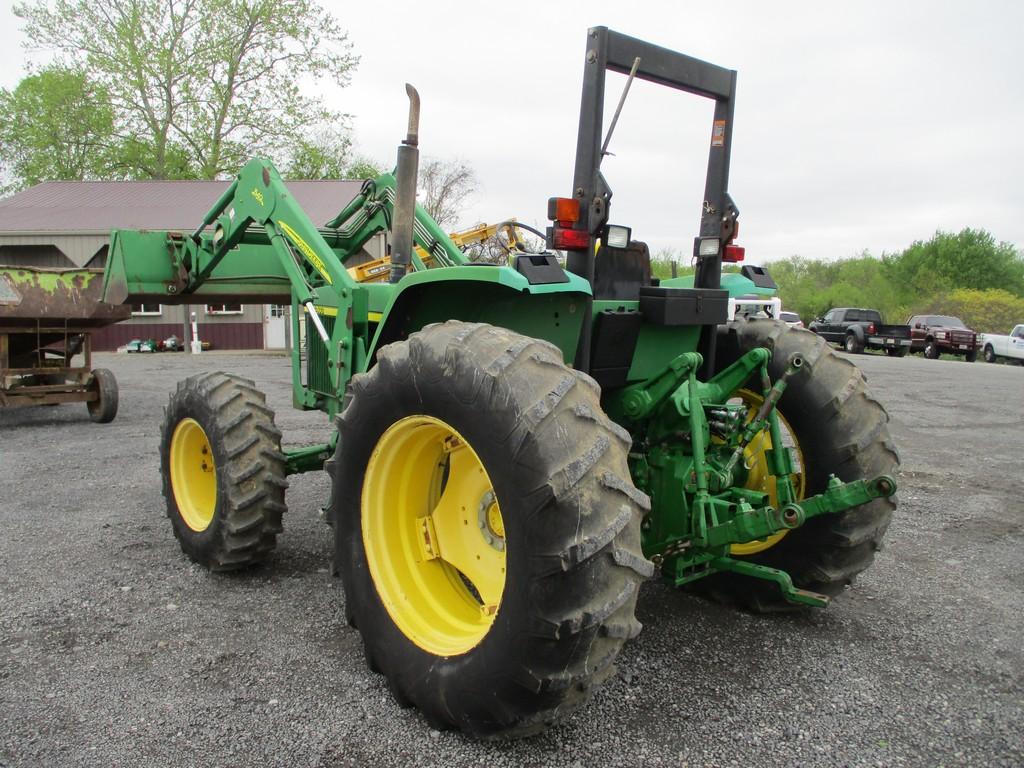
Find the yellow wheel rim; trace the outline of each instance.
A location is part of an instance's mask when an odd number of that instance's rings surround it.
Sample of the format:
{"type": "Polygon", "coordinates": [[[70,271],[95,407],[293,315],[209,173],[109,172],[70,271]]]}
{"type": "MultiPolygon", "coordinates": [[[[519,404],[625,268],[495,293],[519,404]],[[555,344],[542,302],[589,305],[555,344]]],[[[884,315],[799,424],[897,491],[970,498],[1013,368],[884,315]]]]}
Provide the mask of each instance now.
{"type": "Polygon", "coordinates": [[[211,447],[205,432],[198,422],[190,417],[178,422],[171,439],[170,450],[170,472],[172,489],[179,513],[188,527],[197,532],[205,531],[212,522],[217,500],[216,468],[211,447]]]}
{"type": "MultiPolygon", "coordinates": [[[[744,451],[744,463],[748,470],[746,481],[743,487],[747,489],[766,493],[772,506],[778,507],[778,499],[776,479],[770,472],[766,452],[772,448],[772,441],[768,432],[764,431],[754,438],[744,451]]],[[[803,453],[792,429],[781,413],[777,411],[784,445],[793,449],[796,456],[796,471],[792,477],[797,499],[804,499],[806,487],[803,453]]],[[[764,539],[731,545],[730,553],[738,556],[751,555],[767,550],[782,540],[788,531],[784,529],[764,539]]],[[[752,391],[744,389],[737,392],[737,396],[749,409],[746,421],[749,422],[763,403],[763,397],[752,391]]]]}
{"type": "Polygon", "coordinates": [[[504,590],[506,569],[505,528],[491,480],[475,451],[459,432],[440,419],[420,415],[403,418],[386,430],[373,450],[365,473],[362,495],[362,535],[370,574],[383,604],[397,627],[420,648],[437,656],[453,656],[467,652],[479,644],[494,623],[504,590]]]}

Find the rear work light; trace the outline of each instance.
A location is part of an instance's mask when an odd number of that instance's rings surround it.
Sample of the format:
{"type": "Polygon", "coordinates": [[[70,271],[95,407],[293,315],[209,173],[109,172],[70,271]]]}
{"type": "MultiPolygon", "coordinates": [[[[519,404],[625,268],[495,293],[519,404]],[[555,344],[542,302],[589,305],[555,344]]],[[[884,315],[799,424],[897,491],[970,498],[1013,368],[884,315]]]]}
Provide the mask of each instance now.
{"type": "Polygon", "coordinates": [[[699,240],[698,249],[698,255],[701,257],[709,257],[718,255],[720,244],[718,238],[703,238],[699,240]]]}
{"type": "Polygon", "coordinates": [[[744,261],[745,255],[745,247],[730,244],[723,249],[722,262],[728,262],[735,263],[744,261]]]}
{"type": "Polygon", "coordinates": [[[590,245],[590,236],[588,232],[584,230],[580,230],[568,229],[556,226],[548,229],[550,246],[557,250],[570,250],[575,251],[588,249],[590,245]]]}
{"type": "Polygon", "coordinates": [[[631,228],[619,225],[608,225],[605,229],[603,237],[604,246],[617,248],[627,248],[631,238],[631,228]]]}

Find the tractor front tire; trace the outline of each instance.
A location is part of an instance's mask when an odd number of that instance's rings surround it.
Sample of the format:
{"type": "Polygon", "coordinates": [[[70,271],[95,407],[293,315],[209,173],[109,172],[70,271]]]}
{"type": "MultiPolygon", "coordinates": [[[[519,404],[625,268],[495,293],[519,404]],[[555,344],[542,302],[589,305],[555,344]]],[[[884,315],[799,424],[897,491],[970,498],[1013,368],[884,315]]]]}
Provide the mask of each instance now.
{"type": "MultiPolygon", "coordinates": [[[[88,412],[91,420],[96,423],[109,423],[116,417],[119,401],[119,392],[116,378],[110,370],[98,367],[91,372],[92,377],[90,387],[96,391],[97,398],[86,403],[88,412]]],[[[62,376],[60,381],[55,383],[65,383],[62,376]]]]}
{"type": "MultiPolygon", "coordinates": [[[[823,492],[831,474],[846,482],[894,473],[900,460],[888,432],[886,410],[869,394],[864,376],[855,365],[839,356],[816,335],[771,319],[727,325],[719,335],[716,365],[719,371],[753,348],[766,347],[774,352],[768,369],[773,382],[782,376],[793,353],[802,355],[805,362],[800,372],[791,379],[777,409],[792,431],[803,462],[805,497],[823,492]]],[[[878,499],[840,513],[821,515],[790,531],[769,548],[747,557],[750,561],[789,572],[797,587],[835,597],[872,563],[896,506],[896,497],[878,499]]],[[[698,591],[760,612],[800,609],[785,601],[774,584],[729,574],[722,574],[694,583],[698,591]]]]}
{"type": "Polygon", "coordinates": [[[284,496],[287,486],[285,457],[281,451],[281,433],[274,424],[274,414],[251,380],[217,372],[190,377],[179,383],[166,408],[160,443],[161,473],[168,517],[183,552],[196,562],[214,571],[238,570],[264,561],[273,552],[286,508],[284,496]]]}
{"type": "Polygon", "coordinates": [[[602,412],[596,382],[564,365],[561,352],[551,344],[493,326],[451,321],[430,326],[380,350],[372,370],[352,378],[350,403],[339,418],[340,446],[331,463],[336,566],[342,577],[349,623],[361,633],[368,666],[384,675],[398,704],[418,707],[433,728],[461,730],[476,737],[518,737],[541,731],[581,706],[598,684],[611,675],[621,646],[642,629],[634,614],[640,581],[654,573],[640,549],[640,520],[650,501],[631,484],[627,463],[630,436],[602,412]]]}

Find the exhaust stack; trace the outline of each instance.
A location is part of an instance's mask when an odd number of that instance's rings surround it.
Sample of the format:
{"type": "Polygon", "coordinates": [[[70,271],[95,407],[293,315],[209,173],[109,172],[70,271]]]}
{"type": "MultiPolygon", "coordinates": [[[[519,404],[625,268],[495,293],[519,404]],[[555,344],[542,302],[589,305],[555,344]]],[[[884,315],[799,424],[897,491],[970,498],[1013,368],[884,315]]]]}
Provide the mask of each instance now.
{"type": "Polygon", "coordinates": [[[411,261],[413,245],[413,229],[415,213],[418,166],[418,128],[420,108],[419,94],[413,86],[407,83],[406,90],[410,101],[407,137],[398,148],[396,174],[396,199],[391,232],[391,265],[390,283],[397,283],[405,274],[411,261]]]}

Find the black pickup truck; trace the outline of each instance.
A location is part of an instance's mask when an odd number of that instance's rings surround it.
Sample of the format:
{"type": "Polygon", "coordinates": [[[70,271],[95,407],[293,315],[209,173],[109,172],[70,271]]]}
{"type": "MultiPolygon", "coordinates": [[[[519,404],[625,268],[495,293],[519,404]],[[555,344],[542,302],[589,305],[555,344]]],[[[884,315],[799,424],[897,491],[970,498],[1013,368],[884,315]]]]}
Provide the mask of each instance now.
{"type": "Polygon", "coordinates": [[[910,351],[912,342],[911,329],[909,325],[883,325],[881,315],[877,310],[862,308],[833,308],[809,324],[809,329],[823,337],[826,341],[840,345],[849,353],[858,353],[866,349],[881,349],[891,356],[903,357],[910,351]]]}

